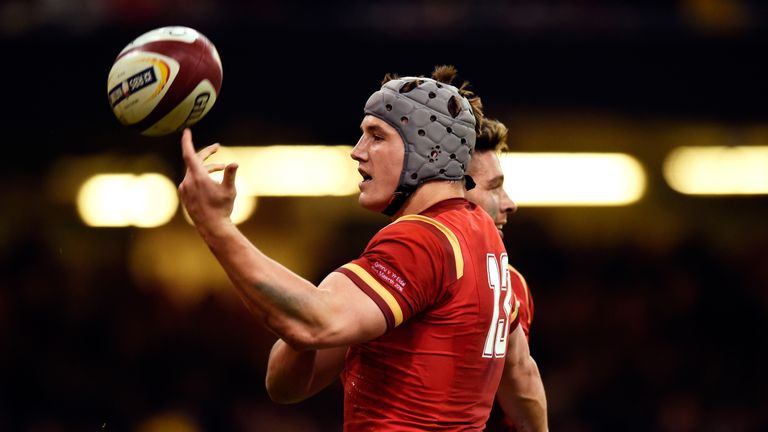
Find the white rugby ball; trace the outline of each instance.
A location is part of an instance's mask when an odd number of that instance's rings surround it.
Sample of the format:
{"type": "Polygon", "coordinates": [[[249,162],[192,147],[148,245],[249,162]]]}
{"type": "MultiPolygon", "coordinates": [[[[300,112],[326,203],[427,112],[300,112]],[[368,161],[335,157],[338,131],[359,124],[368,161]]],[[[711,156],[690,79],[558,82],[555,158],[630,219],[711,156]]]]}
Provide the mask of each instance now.
{"type": "Polygon", "coordinates": [[[140,36],[127,45],[117,56],[109,73],[107,86],[108,98],[111,109],[120,122],[148,136],[160,136],[169,134],[195,124],[209,112],[217,99],[221,88],[223,73],[221,60],[216,48],[210,40],[195,29],[181,26],[169,26],[155,29],[140,36]]]}

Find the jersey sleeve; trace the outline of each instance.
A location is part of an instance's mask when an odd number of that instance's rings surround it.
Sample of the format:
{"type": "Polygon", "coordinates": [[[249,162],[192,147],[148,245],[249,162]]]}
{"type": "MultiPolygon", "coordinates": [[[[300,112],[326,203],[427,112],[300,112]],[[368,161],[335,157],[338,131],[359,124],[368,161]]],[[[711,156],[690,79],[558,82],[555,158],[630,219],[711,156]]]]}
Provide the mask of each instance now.
{"type": "Polygon", "coordinates": [[[530,327],[532,322],[534,309],[532,296],[531,296],[527,282],[521,273],[511,265],[508,265],[509,277],[510,284],[520,304],[518,318],[526,336],[528,336],[530,332],[530,327]]]}
{"type": "Polygon", "coordinates": [[[389,329],[396,327],[415,314],[436,303],[445,295],[445,287],[457,280],[455,248],[447,234],[431,224],[416,220],[406,220],[391,224],[380,231],[371,241],[362,256],[348,263],[336,270],[348,277],[377,304],[384,314],[389,329]]]}

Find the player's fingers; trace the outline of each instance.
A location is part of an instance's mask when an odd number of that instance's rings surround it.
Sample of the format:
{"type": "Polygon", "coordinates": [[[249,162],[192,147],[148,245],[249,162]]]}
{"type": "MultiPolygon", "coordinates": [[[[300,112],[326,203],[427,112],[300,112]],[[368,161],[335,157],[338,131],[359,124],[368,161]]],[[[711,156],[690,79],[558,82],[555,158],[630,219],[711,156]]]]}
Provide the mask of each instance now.
{"type": "Polygon", "coordinates": [[[204,148],[197,153],[197,154],[201,161],[204,161],[209,157],[218,151],[220,147],[220,143],[215,143],[204,148]]]}
{"type": "Polygon", "coordinates": [[[238,163],[232,163],[228,165],[224,170],[224,174],[222,182],[222,185],[229,189],[233,189],[235,186],[235,182],[236,174],[238,167],[238,163]]]}
{"type": "Polygon", "coordinates": [[[185,128],[182,134],[181,143],[182,157],[189,171],[197,167],[200,164],[197,160],[192,139],[192,134],[190,128],[185,128]]]}
{"type": "Polygon", "coordinates": [[[197,173],[217,171],[223,169],[223,166],[212,170],[202,164],[202,162],[212,155],[217,152],[220,147],[219,143],[212,144],[195,153],[191,130],[189,128],[185,128],[182,134],[181,142],[182,148],[182,155],[188,170],[197,173]]]}
{"type": "Polygon", "coordinates": [[[206,164],[204,167],[210,175],[210,173],[221,171],[224,170],[226,165],[222,163],[215,163],[211,164],[206,164]]]}

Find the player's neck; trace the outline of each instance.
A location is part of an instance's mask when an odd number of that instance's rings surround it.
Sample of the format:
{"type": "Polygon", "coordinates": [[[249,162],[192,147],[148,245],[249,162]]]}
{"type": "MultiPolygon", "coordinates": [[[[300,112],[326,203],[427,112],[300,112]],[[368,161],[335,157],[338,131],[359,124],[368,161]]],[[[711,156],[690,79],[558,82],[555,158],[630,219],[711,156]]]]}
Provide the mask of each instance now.
{"type": "Polygon", "coordinates": [[[394,220],[402,216],[410,214],[417,214],[439,202],[447,199],[464,197],[464,186],[462,181],[451,181],[437,180],[425,183],[418,187],[416,191],[406,201],[403,206],[391,219],[394,220]]]}

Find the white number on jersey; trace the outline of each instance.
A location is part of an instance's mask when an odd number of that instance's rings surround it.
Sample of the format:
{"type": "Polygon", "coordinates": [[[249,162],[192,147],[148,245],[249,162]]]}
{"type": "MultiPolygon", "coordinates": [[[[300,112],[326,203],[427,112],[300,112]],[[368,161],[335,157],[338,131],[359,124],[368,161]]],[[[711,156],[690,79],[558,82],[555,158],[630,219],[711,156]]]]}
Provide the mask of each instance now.
{"type": "Polygon", "coordinates": [[[512,308],[512,303],[513,291],[510,285],[508,269],[508,257],[506,253],[501,254],[500,260],[493,254],[488,253],[487,256],[487,270],[489,287],[493,290],[493,311],[492,320],[488,331],[484,348],[483,357],[489,358],[505,356],[507,345],[507,337],[509,329],[509,318],[512,308]],[[502,301],[502,294],[505,294],[502,301]]]}

